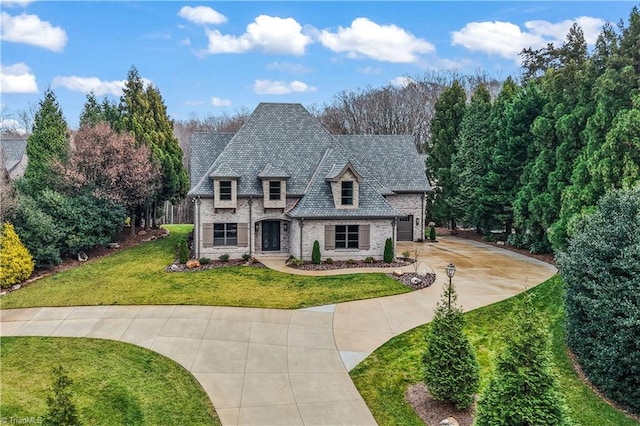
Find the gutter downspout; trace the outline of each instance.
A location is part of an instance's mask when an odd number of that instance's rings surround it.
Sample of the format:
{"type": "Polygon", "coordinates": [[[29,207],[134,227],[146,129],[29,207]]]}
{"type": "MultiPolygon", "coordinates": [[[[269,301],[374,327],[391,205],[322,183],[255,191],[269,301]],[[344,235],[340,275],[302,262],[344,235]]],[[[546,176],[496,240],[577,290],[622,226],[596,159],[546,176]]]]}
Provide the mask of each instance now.
{"type": "Polygon", "coordinates": [[[392,224],[392,235],[393,249],[393,253],[394,259],[395,261],[396,253],[396,229],[397,217],[394,217],[391,224],[392,224]]]}
{"type": "Polygon", "coordinates": [[[194,229],[194,236],[195,256],[198,260],[200,257],[200,230],[201,226],[200,221],[200,197],[197,197],[192,200],[194,204],[195,214],[196,217],[194,229]]]}
{"type": "Polygon", "coordinates": [[[300,260],[304,259],[303,258],[303,232],[304,222],[304,218],[301,218],[300,221],[300,260]]]}
{"type": "Polygon", "coordinates": [[[425,204],[426,194],[427,193],[423,192],[421,198],[421,224],[420,228],[421,230],[420,241],[424,241],[425,237],[425,229],[426,229],[424,224],[425,220],[425,204]]]}
{"type": "Polygon", "coordinates": [[[254,226],[252,220],[252,206],[253,202],[252,197],[250,194],[248,203],[249,205],[249,228],[248,230],[249,256],[252,257],[253,239],[253,234],[254,226]]]}

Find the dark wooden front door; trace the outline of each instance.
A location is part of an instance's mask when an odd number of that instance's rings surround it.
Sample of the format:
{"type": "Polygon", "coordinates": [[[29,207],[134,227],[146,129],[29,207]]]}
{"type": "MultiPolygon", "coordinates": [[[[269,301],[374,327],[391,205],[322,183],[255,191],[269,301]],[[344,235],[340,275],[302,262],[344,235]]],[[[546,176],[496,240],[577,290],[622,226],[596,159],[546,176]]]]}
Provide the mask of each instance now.
{"type": "Polygon", "coordinates": [[[262,251],[280,251],[280,221],[262,221],[262,251]]]}

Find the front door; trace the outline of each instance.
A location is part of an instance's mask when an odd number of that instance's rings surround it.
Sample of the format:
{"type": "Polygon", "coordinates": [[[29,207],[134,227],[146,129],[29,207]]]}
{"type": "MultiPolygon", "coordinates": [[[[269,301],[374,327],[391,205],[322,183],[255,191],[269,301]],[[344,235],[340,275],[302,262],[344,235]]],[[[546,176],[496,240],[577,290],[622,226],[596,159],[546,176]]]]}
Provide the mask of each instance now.
{"type": "Polygon", "coordinates": [[[280,221],[262,221],[262,251],[280,251],[280,221]]]}
{"type": "Polygon", "coordinates": [[[399,218],[397,225],[397,241],[413,241],[413,215],[408,215],[407,217],[399,218]]]}

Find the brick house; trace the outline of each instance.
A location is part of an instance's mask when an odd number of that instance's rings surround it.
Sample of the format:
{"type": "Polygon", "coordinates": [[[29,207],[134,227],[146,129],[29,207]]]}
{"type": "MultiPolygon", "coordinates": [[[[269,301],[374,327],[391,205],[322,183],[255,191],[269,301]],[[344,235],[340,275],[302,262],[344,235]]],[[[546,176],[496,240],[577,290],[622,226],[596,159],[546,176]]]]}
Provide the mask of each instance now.
{"type": "Polygon", "coordinates": [[[188,196],[194,203],[194,245],[196,257],[218,258],[222,253],[237,259],[244,254],[293,256],[306,260],[310,259],[314,241],[319,241],[323,258],[358,260],[370,256],[381,260],[386,239],[413,241],[423,239],[425,208],[425,192],[431,189],[424,172],[425,158],[417,152],[411,136],[338,136],[330,134],[301,104],[260,103],[236,133],[195,133],[191,141],[191,189],[188,196]]]}

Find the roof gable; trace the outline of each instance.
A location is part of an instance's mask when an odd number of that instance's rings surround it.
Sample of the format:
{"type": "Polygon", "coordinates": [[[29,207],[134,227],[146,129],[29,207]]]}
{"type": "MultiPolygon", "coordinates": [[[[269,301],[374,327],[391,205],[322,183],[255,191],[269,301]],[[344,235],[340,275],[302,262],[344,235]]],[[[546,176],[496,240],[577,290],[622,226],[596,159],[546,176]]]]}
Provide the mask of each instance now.
{"type": "Polygon", "coordinates": [[[207,172],[211,165],[224,149],[233,136],[233,133],[193,133],[191,140],[190,163],[190,173],[191,189],[189,192],[189,196],[204,195],[213,195],[213,184],[207,172]]]}

